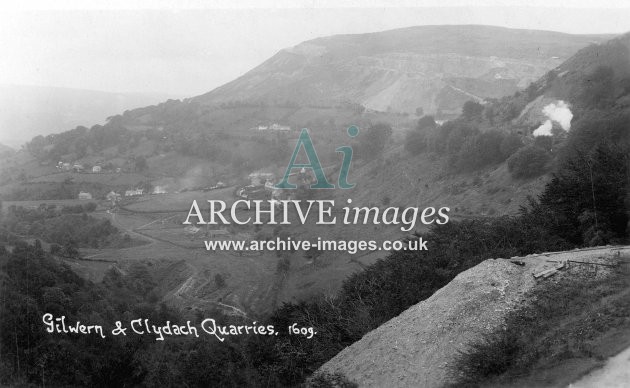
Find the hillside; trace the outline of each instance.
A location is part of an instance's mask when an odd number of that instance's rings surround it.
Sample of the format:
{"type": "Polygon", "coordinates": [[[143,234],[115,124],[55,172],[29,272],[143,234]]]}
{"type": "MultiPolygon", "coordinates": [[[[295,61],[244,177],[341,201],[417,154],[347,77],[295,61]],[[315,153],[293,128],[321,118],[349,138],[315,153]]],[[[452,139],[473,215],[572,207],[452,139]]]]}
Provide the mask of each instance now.
{"type": "MultiPolygon", "coordinates": [[[[563,278],[564,282],[593,282],[592,267],[572,263],[568,269],[549,279],[535,279],[532,275],[557,266],[563,259],[593,263],[614,263],[618,249],[600,248],[602,249],[540,254],[517,258],[512,260],[500,259],[487,260],[462,273],[427,299],[411,307],[398,316],[365,335],[362,339],[345,349],[321,367],[320,372],[340,373],[361,387],[409,387],[413,386],[440,387],[453,381],[453,367],[462,353],[472,345],[500,330],[504,326],[508,315],[536,301],[532,296],[563,278]],[[519,266],[510,261],[517,261],[525,264],[519,266]]],[[[590,369],[593,365],[586,363],[574,364],[565,384],[590,369]]],[[[530,380],[528,386],[556,386],[558,380],[544,381],[541,376],[536,376],[541,380],[530,380]]],[[[613,277],[613,271],[601,266],[596,276],[602,279],[613,277]]],[[[563,329],[568,333],[571,329],[567,326],[563,329]]],[[[625,247],[625,258],[629,247],[625,247]]],[[[630,337],[623,340],[628,344],[630,337]]]]}
{"type": "MultiPolygon", "coordinates": [[[[103,252],[101,257],[126,263],[141,257],[170,260],[159,265],[167,268],[190,249],[203,247],[203,236],[190,237],[180,225],[191,199],[223,198],[235,201],[233,193],[253,171],[269,171],[281,175],[299,132],[252,131],[251,126],[276,122],[296,128],[310,127],[323,163],[335,176],[339,160],[334,150],[339,144],[351,144],[356,152],[350,174],[355,189],[330,192],[321,198],[343,203],[348,197],[365,206],[449,206],[454,220],[516,214],[529,196],[535,197],[549,180],[548,172],[553,171],[564,136],[553,140],[558,146],[544,148],[527,130],[516,134],[522,127],[533,130],[543,122],[542,110],[556,98],[532,88],[483,104],[472,104],[472,112],[439,126],[429,117],[430,128],[420,128],[414,115],[370,111],[349,103],[333,107],[300,106],[296,101],[282,105],[236,101],[211,104],[210,94],[183,101],[170,100],[158,105],[135,109],[111,118],[104,126],[80,127],[59,135],[31,142],[26,150],[7,160],[0,174],[5,184],[0,188],[5,200],[48,200],[76,198],[80,191],[88,191],[101,201],[109,191],[122,192],[140,186],[151,192],[158,186],[170,194],[124,199],[124,211],[115,217],[118,228],[145,235],[153,244],[119,251],[103,252]],[[534,147],[544,160],[524,176],[515,175],[508,163],[513,154],[534,147]],[[369,141],[361,141],[378,121],[391,124],[392,135],[382,140],[382,150],[363,151],[369,141]],[[59,161],[82,164],[86,172],[63,171],[55,167],[59,161]],[[352,123],[360,126],[362,133],[358,141],[350,140],[343,129],[352,123]],[[219,180],[233,187],[221,192],[206,192],[199,190],[215,185],[219,180]],[[93,165],[102,167],[102,173],[90,173],[93,165]]],[[[285,302],[303,301],[321,293],[334,294],[341,286],[345,278],[386,256],[381,251],[354,255],[345,252],[289,253],[284,258],[268,251],[255,260],[258,265],[256,271],[244,271],[232,252],[225,254],[213,253],[213,261],[189,258],[185,276],[166,274],[164,291],[181,305],[198,306],[221,300],[248,312],[266,313],[285,302]],[[226,291],[207,286],[217,273],[229,280],[226,291]],[[287,259],[291,268],[285,272],[277,271],[279,261],[287,259]]],[[[578,38],[563,34],[505,30],[491,27],[466,26],[460,27],[423,27],[369,35],[322,38],[339,59],[379,54],[385,46],[443,53],[461,49],[464,54],[511,56],[523,60],[540,55],[545,58],[557,51],[569,57],[578,38]],[[514,44],[504,44],[507,38],[522,44],[522,50],[513,50],[514,44]],[[349,42],[358,42],[354,53],[344,49],[349,42]],[[472,43],[469,39],[483,39],[485,45],[472,43]],[[409,42],[424,42],[422,48],[409,42]],[[464,39],[462,33],[476,32],[464,39]]],[[[308,224],[287,230],[270,226],[231,228],[229,239],[269,238],[280,234],[297,239],[317,235],[323,238],[393,240],[406,237],[398,228],[367,225],[348,229],[341,225],[323,228],[308,224]]],[[[573,61],[590,51],[607,45],[591,45],[572,57],[573,61]]],[[[551,91],[545,84],[550,72],[533,85],[551,91]]],[[[298,73],[309,70],[309,64],[301,64],[298,73]]],[[[114,217],[103,211],[101,217],[114,217]]],[[[534,166],[525,159],[525,166],[534,166]]]]}
{"type": "Polygon", "coordinates": [[[233,101],[265,102],[271,104],[296,103],[300,105],[336,105],[342,102],[354,102],[373,110],[415,113],[420,106],[426,114],[457,114],[465,101],[472,99],[495,98],[509,95],[529,84],[588,44],[603,41],[610,37],[571,35],[553,32],[521,30],[482,26],[421,26],[368,34],[342,35],[315,39],[281,51],[267,61],[235,80],[195,99],[204,104],[218,104],[233,101]]]}
{"type": "MultiPolygon", "coordinates": [[[[281,328],[295,324],[318,331],[309,341],[294,334],[227,340],[224,348],[164,346],[139,363],[121,359],[136,371],[119,370],[160,387],[199,377],[206,385],[297,386],[318,370],[339,372],[365,386],[437,386],[467,366],[479,380],[520,377],[525,366],[537,373],[536,362],[576,360],[580,366],[559,377],[574,376],[601,362],[615,347],[606,348],[602,332],[621,345],[629,338],[615,337],[609,327],[628,329],[628,278],[609,276],[609,268],[572,266],[547,280],[535,281],[532,274],[559,264],[546,260],[615,261],[605,244],[627,245],[630,215],[630,119],[627,35],[609,41],[583,48],[523,90],[483,102],[466,101],[457,117],[444,123],[430,116],[374,111],[352,101],[333,106],[304,106],[295,101],[212,101],[208,95],[182,101],[171,100],[111,117],[105,125],[77,128],[54,136],[40,137],[2,161],[0,173],[4,228],[0,238],[14,269],[36,264],[23,258],[32,255],[63,262],[84,277],[115,290],[128,279],[139,294],[136,302],[178,307],[182,319],[210,316],[268,321],[281,328]],[[253,172],[283,173],[302,126],[310,129],[325,170],[335,183],[341,162],[335,148],[351,144],[354,156],[348,179],[357,186],[347,190],[308,190],[308,183],[289,193],[298,199],[353,200],[353,205],[375,207],[450,207],[451,221],[402,233],[398,224],[317,225],[312,217],[303,225],[231,225],[216,229],[181,225],[193,199],[235,202],[253,172]],[[422,237],[428,242],[428,250],[370,251],[320,250],[262,251],[205,249],[204,240],[267,241],[274,239],[311,240],[317,237],[333,241],[412,240],[422,237]],[[509,333],[522,332],[518,350],[529,365],[505,357],[504,321],[509,333]],[[65,202],[82,211],[80,192],[90,192],[96,205],[90,215],[64,217],[65,202]],[[493,357],[498,370],[487,370],[461,360],[459,352],[470,359],[493,357]],[[100,225],[101,238],[90,239],[86,224],[100,225]],[[292,126],[292,130],[251,129],[273,123],[292,126]],[[348,138],[346,128],[353,123],[361,129],[358,138],[348,138]],[[549,351],[548,359],[532,353],[532,344],[549,351]],[[600,247],[547,255],[535,253],[600,247]],[[107,198],[111,190],[123,194],[119,200],[107,198]],[[519,257],[521,263],[497,258],[519,257]],[[83,222],[65,227],[79,216],[83,222]],[[55,241],[64,247],[51,249],[55,241]],[[34,242],[30,248],[21,238],[34,242]]],[[[523,50],[503,41],[509,30],[480,27],[451,27],[469,45],[461,48],[466,55],[486,55],[493,49],[505,57],[538,52],[536,33],[515,32],[523,50]],[[467,40],[469,31],[482,31],[497,45],[483,50],[467,40]]],[[[72,301],[63,296],[71,287],[41,295],[42,310],[47,300],[72,301]]],[[[4,342],[31,353],[31,346],[6,337],[4,342]]],[[[455,49],[433,35],[435,51],[455,49]]],[[[7,284],[20,292],[21,278],[6,275],[7,284]]],[[[366,50],[360,56],[380,55],[380,43],[366,50]]],[[[401,38],[386,43],[400,50],[409,42],[401,38]]],[[[309,68],[308,62],[291,70],[298,75],[309,68]]],[[[134,312],[116,301],[117,310],[134,312]]],[[[261,74],[261,86],[272,75],[261,74]]],[[[559,34],[557,43],[572,38],[559,34]]],[[[40,324],[14,325],[26,329],[40,324]]],[[[73,381],[74,373],[59,381],[73,381]]]]}
{"type": "MultiPolygon", "coordinates": [[[[628,346],[628,299],[627,250],[619,256],[605,248],[521,257],[516,264],[500,259],[486,261],[460,274],[445,287],[368,333],[327,362],[320,370],[323,376],[338,373],[362,386],[442,386],[454,382],[468,386],[567,386],[628,346]],[[583,262],[547,280],[535,280],[532,275],[564,260],[583,262]],[[579,266],[604,258],[613,264],[620,256],[623,263],[612,272],[609,268],[593,265],[579,266]]],[[[545,230],[544,236],[533,240],[551,244],[559,241],[552,234],[580,247],[606,244],[605,229],[616,228],[619,241],[628,241],[628,148],[630,144],[628,75],[630,67],[629,34],[605,43],[584,48],[523,92],[480,106],[469,105],[461,117],[440,129],[462,134],[471,141],[449,157],[456,162],[470,158],[468,152],[493,133],[513,133],[527,143],[506,160],[512,177],[519,172],[516,161],[522,156],[528,169],[542,156],[554,164],[554,175],[538,198],[539,204],[531,204],[535,210],[521,212],[519,224],[545,230]],[[605,193],[618,191],[612,198],[605,193]],[[590,186],[591,198],[586,197],[590,186]]],[[[608,377],[594,372],[586,381],[607,381],[608,377]]],[[[387,292],[375,290],[361,297],[382,298],[387,292]]],[[[452,144],[456,138],[448,138],[446,150],[452,144]]],[[[613,359],[610,369],[619,370],[613,359]]],[[[489,225],[501,222],[495,219],[487,221],[489,225]]],[[[537,252],[536,248],[528,247],[526,252],[537,252]]],[[[508,244],[518,244],[512,236],[508,244]]],[[[377,302],[376,311],[384,307],[377,302]]]]}
{"type": "Polygon", "coordinates": [[[18,147],[38,135],[47,135],[64,131],[79,125],[91,125],[105,122],[106,118],[126,110],[154,104],[164,100],[169,96],[159,94],[123,93],[118,93],[55,87],[47,87],[20,85],[0,85],[0,141],[14,147],[18,147]]]}
{"type": "MultiPolygon", "coordinates": [[[[490,108],[498,111],[512,105],[517,112],[515,117],[507,117],[509,124],[529,134],[551,117],[542,111],[551,104],[558,106],[566,102],[576,121],[592,113],[603,112],[618,113],[630,106],[630,99],[628,95],[630,88],[630,34],[625,34],[597,45],[590,45],[580,50],[563,63],[535,82],[523,94],[500,100],[499,104],[495,104],[490,108]]],[[[567,132],[571,126],[564,125],[567,132]]]]}

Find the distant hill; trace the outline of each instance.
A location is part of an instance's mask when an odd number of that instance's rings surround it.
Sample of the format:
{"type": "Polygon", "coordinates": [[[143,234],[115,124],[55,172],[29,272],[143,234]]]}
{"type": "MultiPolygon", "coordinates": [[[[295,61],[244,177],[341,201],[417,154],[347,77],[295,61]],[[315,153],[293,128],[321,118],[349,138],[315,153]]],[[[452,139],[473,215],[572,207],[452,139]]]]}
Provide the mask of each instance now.
{"type": "Polygon", "coordinates": [[[0,85],[0,141],[14,147],[18,147],[25,142],[38,135],[45,135],[65,131],[80,125],[90,126],[98,123],[102,124],[108,116],[118,114],[126,110],[153,104],[165,100],[170,96],[157,94],[116,93],[55,87],[49,87],[18,85],[0,85]]]}
{"type": "Polygon", "coordinates": [[[268,104],[333,105],[343,102],[357,103],[374,110],[414,113],[418,107],[427,113],[457,114],[465,101],[491,97],[495,98],[509,95],[528,85],[587,45],[604,41],[612,36],[573,35],[544,31],[519,30],[497,27],[466,25],[462,26],[421,26],[368,34],[342,35],[319,38],[282,50],[268,60],[239,78],[208,93],[193,99],[204,104],[217,104],[233,101],[264,102],[268,104]]]}
{"type": "MultiPolygon", "coordinates": [[[[334,106],[300,106],[299,100],[274,104],[273,100],[241,101],[236,98],[248,89],[236,90],[236,85],[251,77],[269,62],[229,84],[205,95],[180,101],[170,100],[157,105],[134,109],[113,117],[106,124],[71,130],[53,137],[32,141],[27,150],[33,157],[30,161],[18,160],[0,172],[0,182],[8,182],[0,189],[9,197],[22,199],[39,198],[48,195],[44,183],[51,185],[66,180],[62,174],[56,174],[54,183],[47,176],[56,172],[55,165],[60,161],[77,162],[87,167],[98,165],[111,173],[120,168],[127,180],[113,182],[107,174],[75,174],[75,185],[84,185],[101,197],[110,190],[143,182],[158,186],[168,185],[175,191],[209,187],[220,181],[240,186],[251,172],[268,171],[280,174],[289,159],[300,127],[310,128],[324,166],[337,166],[340,160],[334,150],[339,144],[351,144],[358,150],[351,169],[353,189],[325,193],[343,202],[350,196],[359,203],[436,206],[450,205],[456,218],[515,214],[527,199],[540,193],[554,164],[566,136],[559,136],[549,144],[534,140],[531,133],[545,120],[543,109],[560,98],[568,103],[574,115],[572,124],[578,125],[585,109],[579,108],[581,97],[593,95],[588,85],[601,85],[590,81],[590,74],[602,64],[619,63],[613,67],[624,68],[624,37],[601,43],[589,44],[586,38],[556,33],[501,29],[492,27],[465,26],[461,27],[422,27],[361,36],[364,44],[351,53],[339,49],[360,36],[331,37],[312,41],[326,43],[336,58],[364,58],[386,49],[383,36],[394,35],[388,42],[398,52],[423,35],[424,48],[440,55],[459,49],[466,59],[472,54],[518,59],[540,57],[548,59],[552,51],[567,57],[566,63],[544,69],[543,76],[524,89],[486,104],[469,103],[469,112],[452,121],[420,129],[416,115],[365,110],[349,100],[334,106]],[[373,123],[385,122],[392,126],[392,137],[386,141],[382,154],[361,157],[362,142],[349,140],[344,129],[354,123],[366,136],[373,123]],[[526,170],[523,178],[513,173],[507,161],[521,151],[534,151],[533,159],[543,161],[526,170]],[[273,124],[290,125],[293,130],[285,132],[251,130],[253,126],[273,124]],[[403,35],[412,33],[413,39],[402,39],[403,35]],[[456,35],[469,44],[457,43],[456,35]],[[581,50],[574,41],[585,43],[581,50]],[[20,183],[26,175],[28,185],[20,183]],[[604,57],[617,59],[600,61],[604,57]]],[[[320,291],[338,288],[348,273],[379,258],[379,252],[349,262],[337,260],[339,255],[321,255],[318,260],[332,265],[317,266],[285,281],[278,301],[305,299],[320,291]]],[[[259,75],[259,83],[249,89],[252,97],[277,85],[276,94],[281,95],[283,85],[288,85],[288,69],[259,75]]],[[[623,99],[624,72],[614,70],[613,88],[602,88],[623,99]]],[[[396,239],[400,236],[399,230],[369,229],[364,234],[396,239]]],[[[357,229],[327,227],[331,236],[352,238],[357,229]]],[[[366,85],[356,84],[346,92],[366,93],[366,85]]],[[[311,71],[307,63],[293,68],[296,75],[311,71]]],[[[453,62],[448,71],[473,71],[453,62]]],[[[292,231],[295,235],[313,235],[312,230],[305,228],[292,231]]],[[[317,85],[313,80],[303,79],[304,84],[317,85]]],[[[394,93],[397,102],[404,93],[394,93]]]]}

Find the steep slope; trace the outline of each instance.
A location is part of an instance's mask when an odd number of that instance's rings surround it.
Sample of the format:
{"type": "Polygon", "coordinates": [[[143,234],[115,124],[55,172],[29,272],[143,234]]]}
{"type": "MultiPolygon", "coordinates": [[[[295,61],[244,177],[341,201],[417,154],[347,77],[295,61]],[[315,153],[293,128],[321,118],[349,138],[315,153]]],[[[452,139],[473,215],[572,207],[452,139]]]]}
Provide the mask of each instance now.
{"type": "Polygon", "coordinates": [[[583,48],[557,68],[556,71],[565,84],[575,83],[583,81],[582,77],[586,74],[590,74],[602,65],[611,68],[617,81],[630,75],[630,32],[598,45],[593,45],[583,48]]]}
{"type": "Polygon", "coordinates": [[[625,109],[630,106],[630,34],[625,34],[600,44],[590,45],[582,49],[559,66],[534,83],[527,93],[512,99],[510,103],[517,105],[528,103],[512,123],[519,126],[533,128],[543,123],[547,118],[543,113],[543,109],[549,104],[564,100],[578,117],[584,112],[592,109],[609,110],[614,106],[618,109],[625,109]],[[527,101],[523,101],[524,98],[531,98],[527,101]]]}
{"type": "MultiPolygon", "coordinates": [[[[321,371],[342,374],[362,387],[408,387],[412,386],[439,387],[451,381],[448,365],[454,362],[462,350],[485,334],[491,333],[502,325],[508,312],[527,301],[527,294],[548,280],[537,281],[532,275],[558,265],[549,261],[574,260],[592,262],[603,260],[612,260],[614,254],[610,247],[530,256],[518,259],[525,265],[517,265],[505,259],[490,259],[458,275],[454,280],[431,296],[366,335],[359,341],[348,347],[321,367],[321,371]]],[[[581,269],[576,268],[560,275],[570,277],[580,273],[581,269]]],[[[601,271],[598,276],[606,276],[607,271],[601,271]]]]}
{"type": "Polygon", "coordinates": [[[483,26],[421,26],[368,34],[342,35],[315,39],[281,51],[259,66],[239,78],[195,99],[207,105],[231,101],[263,101],[271,104],[294,103],[302,105],[333,105],[342,102],[360,103],[370,109],[385,111],[389,110],[412,113],[421,106],[425,113],[456,112],[466,100],[509,95],[526,86],[588,44],[606,40],[606,36],[571,35],[553,32],[521,30],[483,26]]]}

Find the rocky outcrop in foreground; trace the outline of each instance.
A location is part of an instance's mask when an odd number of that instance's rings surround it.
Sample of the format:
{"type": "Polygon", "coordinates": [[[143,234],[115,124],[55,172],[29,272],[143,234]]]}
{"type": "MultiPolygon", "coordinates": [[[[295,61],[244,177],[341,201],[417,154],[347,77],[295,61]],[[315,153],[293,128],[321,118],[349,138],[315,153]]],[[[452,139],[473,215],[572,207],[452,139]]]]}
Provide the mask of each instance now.
{"type": "Polygon", "coordinates": [[[539,283],[554,281],[556,276],[569,276],[579,265],[569,263],[571,267],[547,278],[535,279],[533,275],[558,266],[560,261],[569,260],[595,262],[611,258],[616,252],[610,248],[594,249],[527,256],[516,260],[490,259],[460,274],[452,281],[429,298],[412,307],[366,335],[359,341],[348,347],[321,367],[321,372],[340,373],[361,387],[439,387],[449,382],[449,363],[453,363],[459,352],[484,334],[492,332],[501,326],[507,313],[526,301],[527,295],[539,283]]]}

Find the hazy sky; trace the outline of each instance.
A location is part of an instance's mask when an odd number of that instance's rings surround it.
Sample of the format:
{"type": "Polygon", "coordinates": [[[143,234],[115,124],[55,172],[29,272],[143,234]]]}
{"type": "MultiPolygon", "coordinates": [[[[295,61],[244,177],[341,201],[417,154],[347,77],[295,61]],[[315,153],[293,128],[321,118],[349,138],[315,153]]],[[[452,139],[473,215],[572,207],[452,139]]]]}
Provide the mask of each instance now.
{"type": "Polygon", "coordinates": [[[410,26],[432,24],[482,24],[521,28],[552,30],[573,33],[618,33],[630,31],[630,2],[616,1],[491,1],[387,1],[342,1],[247,1],[238,3],[227,1],[189,1],[128,1],[88,2],[62,1],[49,4],[43,1],[21,3],[13,8],[0,10],[0,83],[58,86],[119,92],[156,92],[185,97],[201,94],[237,77],[282,49],[309,39],[333,34],[370,32],[410,26]]]}

